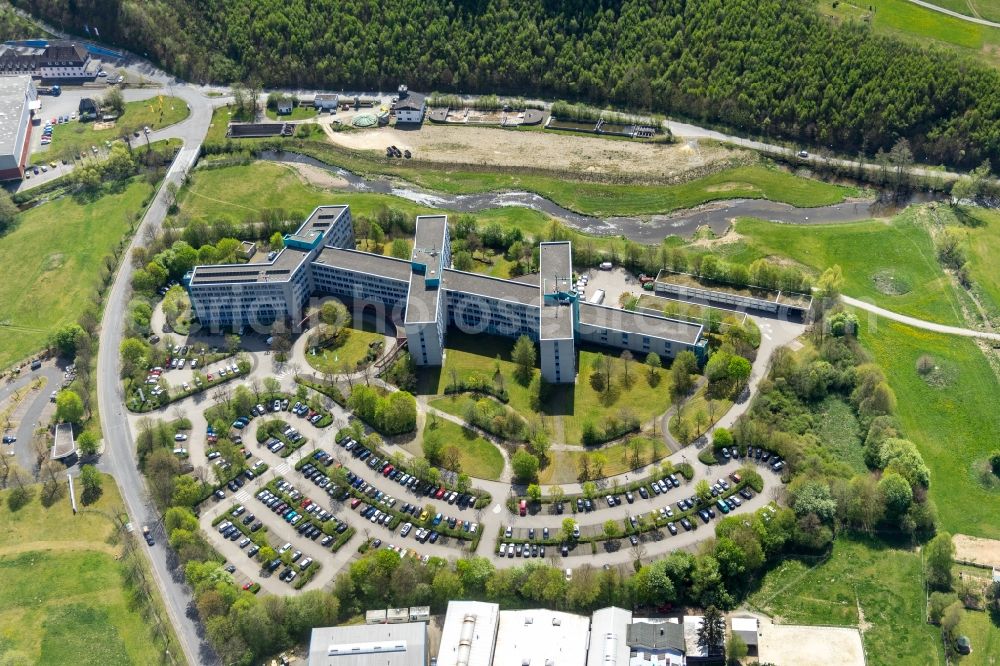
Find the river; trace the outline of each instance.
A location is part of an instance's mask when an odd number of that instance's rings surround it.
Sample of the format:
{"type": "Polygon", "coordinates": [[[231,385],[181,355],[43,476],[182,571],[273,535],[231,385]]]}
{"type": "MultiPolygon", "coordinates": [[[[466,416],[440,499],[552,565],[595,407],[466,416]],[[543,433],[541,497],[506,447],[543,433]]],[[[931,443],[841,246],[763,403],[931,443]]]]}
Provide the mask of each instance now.
{"type": "Polygon", "coordinates": [[[598,236],[622,236],[643,244],[658,244],[667,236],[691,237],[701,226],[709,226],[716,235],[722,235],[737,217],[754,217],[778,223],[804,225],[854,222],[890,214],[912,203],[921,203],[939,198],[925,193],[915,193],[904,201],[887,204],[883,198],[852,201],[821,207],[803,208],[764,199],[739,199],[715,201],[694,208],[645,217],[616,217],[602,218],[580,214],[569,210],[538,194],[522,191],[481,193],[456,195],[398,186],[387,178],[369,179],[338,167],[333,167],[308,156],[290,152],[264,151],[259,158],[269,161],[306,164],[332,173],[346,181],[350,189],[361,192],[390,194],[432,208],[463,213],[473,213],[495,208],[517,206],[531,208],[556,218],[577,231],[598,236]]]}

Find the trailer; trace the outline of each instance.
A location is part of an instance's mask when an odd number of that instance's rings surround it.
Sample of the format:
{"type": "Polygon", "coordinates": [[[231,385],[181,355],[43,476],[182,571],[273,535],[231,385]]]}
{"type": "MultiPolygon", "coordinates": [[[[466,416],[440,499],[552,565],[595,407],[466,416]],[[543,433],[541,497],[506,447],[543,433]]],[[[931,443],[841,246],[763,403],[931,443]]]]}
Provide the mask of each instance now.
{"type": "Polygon", "coordinates": [[[37,86],[36,90],[38,94],[43,95],[59,96],[61,93],[61,89],[60,85],[52,85],[50,86],[37,86]]]}

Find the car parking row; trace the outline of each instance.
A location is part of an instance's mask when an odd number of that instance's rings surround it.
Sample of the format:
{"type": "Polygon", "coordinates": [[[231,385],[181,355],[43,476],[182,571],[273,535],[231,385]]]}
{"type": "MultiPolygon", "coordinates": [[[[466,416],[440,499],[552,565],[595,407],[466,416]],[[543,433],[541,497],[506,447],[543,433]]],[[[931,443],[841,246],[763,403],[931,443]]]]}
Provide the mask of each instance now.
{"type": "Polygon", "coordinates": [[[785,462],[777,454],[773,454],[762,447],[756,447],[752,446],[748,447],[745,454],[741,452],[739,446],[728,447],[724,447],[719,451],[725,460],[739,460],[744,459],[748,462],[758,462],[767,464],[774,472],[779,472],[785,467],[785,462]]]}
{"type": "MultiPolygon", "coordinates": [[[[399,523],[407,522],[412,523],[418,522],[428,529],[426,539],[435,544],[442,532],[441,527],[446,526],[457,538],[472,539],[477,535],[479,527],[477,523],[436,512],[431,516],[431,512],[415,503],[407,502],[397,507],[400,501],[353,472],[345,468],[343,486],[329,477],[326,470],[335,462],[328,452],[318,450],[313,453],[309,461],[298,470],[308,479],[332,496],[344,502],[353,495],[350,503],[351,509],[370,522],[383,525],[393,530],[399,523]]],[[[392,466],[369,456],[376,463],[368,465],[387,479],[394,479],[400,485],[415,494],[421,487],[421,482],[408,479],[408,475],[387,469],[392,466]]],[[[476,501],[472,495],[454,493],[453,504],[463,503],[467,506],[476,501]]],[[[441,500],[445,499],[444,488],[427,485],[423,490],[429,496],[441,493],[441,500]]]]}
{"type": "Polygon", "coordinates": [[[477,500],[476,496],[470,493],[461,493],[451,490],[440,484],[434,484],[422,480],[395,467],[389,460],[380,457],[371,450],[363,446],[350,437],[344,437],[339,443],[345,451],[349,452],[356,458],[366,463],[369,468],[383,476],[418,495],[422,495],[428,498],[446,502],[459,508],[474,508],[477,500]]]}

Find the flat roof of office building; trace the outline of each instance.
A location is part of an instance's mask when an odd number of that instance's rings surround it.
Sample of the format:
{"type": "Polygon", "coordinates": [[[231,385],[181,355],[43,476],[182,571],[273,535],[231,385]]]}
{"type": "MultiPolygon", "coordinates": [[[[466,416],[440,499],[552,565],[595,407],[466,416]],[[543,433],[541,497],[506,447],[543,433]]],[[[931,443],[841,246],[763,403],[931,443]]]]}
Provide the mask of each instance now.
{"type": "Polygon", "coordinates": [[[627,641],[627,636],[632,618],[632,612],[626,609],[611,606],[594,611],[591,622],[591,636],[587,662],[589,666],[624,666],[629,663],[630,651],[627,641]]]}
{"type": "Polygon", "coordinates": [[[450,291],[457,291],[537,307],[538,303],[538,289],[537,284],[530,284],[451,269],[445,269],[444,288],[450,291]]]}
{"type": "Polygon", "coordinates": [[[571,301],[558,299],[558,294],[568,294],[573,289],[571,244],[567,241],[562,242],[545,242],[539,244],[539,301],[541,306],[539,335],[541,339],[567,339],[574,337],[571,301]]]}
{"type": "Polygon", "coordinates": [[[493,661],[494,646],[499,622],[499,605],[494,603],[461,600],[449,602],[440,640],[436,666],[490,666],[493,661]]]}
{"type": "Polygon", "coordinates": [[[425,666],[427,645],[426,622],[361,625],[313,628],[310,641],[308,666],[425,666]]]}
{"type": "Polygon", "coordinates": [[[542,666],[550,662],[557,666],[586,666],[590,617],[543,609],[525,610],[501,611],[493,663],[504,666],[526,664],[542,666]]]}
{"type": "Polygon", "coordinates": [[[273,261],[259,263],[202,265],[195,267],[190,281],[191,286],[205,286],[213,284],[247,284],[271,282],[284,282],[289,280],[308,254],[304,251],[294,248],[283,248],[273,261]]]}
{"type": "Polygon", "coordinates": [[[406,283],[410,278],[411,268],[409,262],[383,255],[348,249],[325,247],[314,259],[313,264],[322,264],[356,272],[369,274],[406,283]]]}
{"type": "Polygon", "coordinates": [[[624,331],[633,334],[651,336],[692,345],[698,342],[701,336],[703,327],[697,324],[600,305],[582,302],[579,307],[581,325],[586,325],[613,330],[624,331]]]}
{"type": "Polygon", "coordinates": [[[414,270],[410,277],[405,318],[405,323],[424,323],[436,321],[440,295],[443,287],[443,263],[445,238],[447,233],[447,215],[426,215],[417,217],[413,249],[411,255],[411,264],[421,264],[425,266],[423,274],[414,270]],[[437,285],[427,283],[436,279],[437,285]]]}
{"type": "MultiPolygon", "coordinates": [[[[32,81],[32,77],[28,75],[0,76],[0,155],[13,155],[17,136],[21,128],[19,124],[23,113],[24,107],[28,102],[26,92],[32,81]]],[[[19,159],[20,155],[14,156],[19,159]]]]}

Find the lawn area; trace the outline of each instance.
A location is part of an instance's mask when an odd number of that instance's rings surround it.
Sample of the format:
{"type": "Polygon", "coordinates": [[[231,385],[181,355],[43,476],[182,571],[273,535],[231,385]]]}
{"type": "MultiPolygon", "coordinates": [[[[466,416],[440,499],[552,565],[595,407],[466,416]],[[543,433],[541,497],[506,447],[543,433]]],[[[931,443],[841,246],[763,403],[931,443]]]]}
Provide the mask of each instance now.
{"type": "MultiPolygon", "coordinates": [[[[54,158],[67,158],[78,155],[82,152],[89,152],[92,145],[102,148],[105,141],[113,141],[120,138],[125,133],[131,134],[135,130],[141,131],[146,126],[156,129],[177,123],[187,118],[190,112],[186,103],[181,98],[158,96],[145,100],[126,103],[124,113],[110,129],[94,130],[95,123],[74,121],[54,127],[52,144],[45,150],[35,153],[37,162],[46,162],[54,158]]],[[[136,145],[145,145],[145,138],[141,137],[133,140],[136,145]]],[[[43,122],[48,119],[43,115],[43,122]]]]}
{"type": "Polygon", "coordinates": [[[957,635],[964,635],[969,638],[972,648],[972,654],[965,656],[960,656],[956,659],[956,663],[962,666],[993,666],[997,663],[1000,652],[1000,629],[993,622],[987,612],[982,612],[969,610],[965,612],[957,631],[957,635]]]}
{"type": "Polygon", "coordinates": [[[93,202],[83,202],[68,196],[45,203],[20,214],[16,228],[0,239],[0,264],[19,277],[0,281],[0,319],[5,325],[0,328],[0,368],[5,367],[42,347],[50,333],[59,326],[74,322],[89,302],[103,270],[103,258],[115,248],[129,230],[128,220],[140,213],[154,190],[144,179],[136,178],[123,191],[105,195],[93,202]]]}
{"type": "MultiPolygon", "coordinates": [[[[871,24],[874,32],[916,41],[922,45],[933,44],[950,48],[965,54],[975,56],[995,65],[1000,63],[1000,56],[996,48],[1000,43],[1000,29],[973,23],[919,6],[904,0],[872,0],[841,2],[834,8],[830,0],[822,0],[817,4],[821,12],[842,20],[863,21],[868,14],[869,5],[875,9],[871,24]]],[[[996,0],[970,0],[985,19],[991,16],[1000,21],[1000,3],[996,0]]],[[[969,15],[971,11],[966,0],[931,0],[935,4],[969,15]]]]}
{"type": "Polygon", "coordinates": [[[666,412],[670,405],[669,374],[665,369],[660,371],[660,381],[654,385],[650,384],[644,358],[637,358],[630,362],[629,376],[632,383],[631,388],[624,388],[624,362],[619,358],[617,350],[605,350],[612,360],[612,390],[599,393],[590,382],[596,365],[605,352],[591,349],[580,349],[577,381],[574,386],[554,388],[550,410],[561,415],[565,444],[581,444],[583,424],[588,420],[599,426],[604,417],[618,414],[623,411],[631,412],[643,426],[654,417],[666,412]]]}
{"type": "Polygon", "coordinates": [[[1000,507],[1000,491],[989,490],[981,484],[978,473],[990,451],[996,447],[996,434],[1000,429],[1000,388],[986,358],[972,340],[910,328],[887,320],[869,321],[862,316],[861,341],[884,370],[897,398],[897,412],[906,436],[916,444],[931,472],[930,496],[937,506],[941,527],[951,532],[1000,539],[1000,524],[996,520],[1000,507]],[[916,373],[916,361],[923,354],[930,355],[941,370],[938,381],[929,382],[916,373]]]}
{"type": "Polygon", "coordinates": [[[788,624],[818,624],[855,626],[859,623],[858,606],[868,626],[863,635],[869,666],[921,666],[944,663],[938,629],[924,622],[924,596],[921,560],[917,553],[891,548],[877,542],[841,537],[835,542],[831,556],[826,562],[811,568],[797,560],[788,560],[766,574],[759,588],[749,599],[750,606],[767,613],[788,624]]]}
{"type": "MultiPolygon", "coordinates": [[[[709,429],[725,414],[729,411],[733,404],[730,399],[707,399],[706,394],[706,387],[702,386],[685,402],[681,412],[681,419],[688,424],[688,432],[692,433],[694,438],[698,437],[709,429]]],[[[670,432],[676,436],[678,423],[676,415],[670,419],[670,432]]]]}
{"type": "Polygon", "coordinates": [[[279,116],[275,110],[267,109],[266,114],[267,118],[271,120],[278,120],[290,122],[314,118],[317,115],[315,107],[309,106],[300,105],[294,106],[291,113],[279,116]]]}
{"type": "MultiPolygon", "coordinates": [[[[592,387],[589,380],[601,352],[583,349],[579,354],[578,376],[575,385],[554,386],[549,400],[542,407],[541,418],[553,441],[580,445],[583,422],[588,419],[598,426],[604,417],[627,409],[643,423],[666,411],[670,404],[668,372],[660,370],[661,381],[654,387],[649,384],[643,358],[630,362],[631,389],[623,389],[624,366],[617,354],[613,355],[613,390],[601,394],[592,387]]],[[[452,383],[452,370],[460,383],[477,374],[492,383],[498,354],[500,369],[509,398],[509,406],[525,417],[537,413],[533,408],[529,390],[514,379],[515,365],[509,360],[514,341],[505,338],[483,335],[473,336],[450,330],[446,342],[447,350],[443,370],[423,370],[418,392],[430,395],[443,395],[447,386],[452,383]]]]}
{"type": "Polygon", "coordinates": [[[736,231],[745,237],[746,245],[730,250],[733,260],[748,263],[759,257],[779,256],[790,258],[818,272],[838,263],[843,270],[844,280],[843,293],[856,298],[866,299],[887,309],[943,324],[962,324],[958,300],[937,261],[932,241],[924,226],[925,208],[912,206],[890,221],[868,221],[848,224],[799,226],[778,224],[754,219],[739,219],[736,231]]]}
{"type": "Polygon", "coordinates": [[[366,357],[372,342],[384,340],[384,336],[376,331],[373,323],[364,320],[359,329],[356,324],[344,329],[348,334],[346,341],[340,347],[324,349],[316,354],[306,352],[306,359],[310,366],[322,373],[336,374],[343,372],[346,367],[351,372],[356,370],[360,361],[366,357]]]}
{"type": "Polygon", "coordinates": [[[959,227],[967,234],[968,240],[967,244],[969,272],[973,281],[977,286],[984,307],[994,315],[1000,314],[1000,271],[996,271],[996,257],[1000,256],[1000,215],[997,211],[982,209],[969,210],[970,215],[983,225],[978,227],[959,227]]]}
{"type": "MultiPolygon", "coordinates": [[[[121,511],[122,502],[112,478],[105,475],[103,496],[74,516],[66,494],[48,509],[39,502],[40,487],[34,487],[33,500],[16,512],[10,510],[6,500],[9,492],[0,493],[0,575],[5,583],[0,588],[0,659],[3,663],[62,664],[159,664],[164,645],[156,643],[122,585],[122,575],[116,558],[119,548],[113,544],[114,525],[106,514],[121,511]]],[[[169,648],[173,654],[181,654],[172,636],[169,648]]]]}
{"type": "Polygon", "coordinates": [[[445,448],[455,446],[459,451],[459,459],[460,471],[471,477],[490,480],[499,480],[503,472],[504,464],[503,456],[494,444],[482,437],[475,431],[441,418],[428,417],[422,437],[426,437],[432,432],[441,438],[445,448]]]}
{"type": "MultiPolygon", "coordinates": [[[[574,483],[578,481],[581,458],[597,451],[570,451],[558,450],[550,452],[551,462],[539,471],[539,484],[574,483]]],[[[602,476],[611,476],[630,471],[633,467],[630,463],[630,453],[623,442],[598,449],[608,459],[602,470],[602,476]]],[[[665,444],[659,436],[655,439],[640,436],[636,438],[640,443],[640,456],[643,465],[665,458],[669,452],[665,444]]]]}

